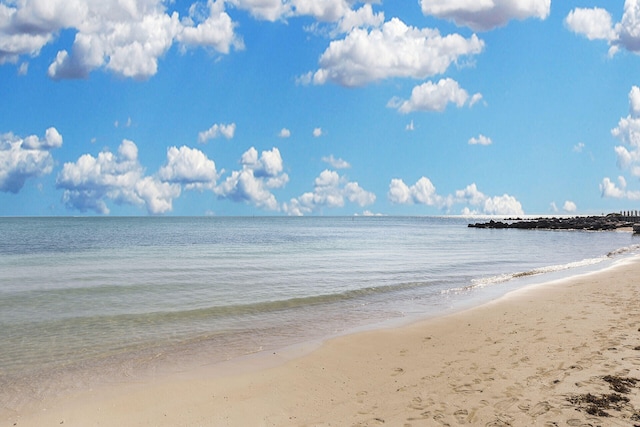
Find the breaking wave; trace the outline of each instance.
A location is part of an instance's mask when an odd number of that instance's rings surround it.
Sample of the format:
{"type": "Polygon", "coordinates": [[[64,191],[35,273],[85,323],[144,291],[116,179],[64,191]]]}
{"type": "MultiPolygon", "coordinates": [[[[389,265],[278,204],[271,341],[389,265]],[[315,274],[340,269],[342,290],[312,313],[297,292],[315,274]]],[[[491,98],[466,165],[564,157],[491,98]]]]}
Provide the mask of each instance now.
{"type": "Polygon", "coordinates": [[[592,266],[606,261],[618,256],[628,255],[640,251],[640,244],[620,248],[609,252],[604,256],[594,258],[590,258],[568,263],[548,266],[537,268],[531,270],[512,273],[508,273],[480,278],[472,279],[471,284],[442,291],[443,294],[464,292],[493,285],[501,284],[516,279],[574,269],[579,268],[592,266]]]}

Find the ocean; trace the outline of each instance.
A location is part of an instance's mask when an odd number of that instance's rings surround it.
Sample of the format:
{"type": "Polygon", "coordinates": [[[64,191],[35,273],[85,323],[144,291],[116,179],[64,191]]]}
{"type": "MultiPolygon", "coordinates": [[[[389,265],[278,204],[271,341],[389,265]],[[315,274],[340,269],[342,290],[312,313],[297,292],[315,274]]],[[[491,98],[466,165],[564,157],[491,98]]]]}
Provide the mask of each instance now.
{"type": "Polygon", "coordinates": [[[395,325],[479,305],[520,287],[601,268],[640,251],[640,238],[625,232],[606,232],[468,229],[467,225],[478,218],[446,217],[55,217],[47,218],[0,218],[0,408],[11,410],[29,400],[106,382],[112,382],[191,364],[211,364],[262,351],[270,351],[363,329],[395,325]]]}

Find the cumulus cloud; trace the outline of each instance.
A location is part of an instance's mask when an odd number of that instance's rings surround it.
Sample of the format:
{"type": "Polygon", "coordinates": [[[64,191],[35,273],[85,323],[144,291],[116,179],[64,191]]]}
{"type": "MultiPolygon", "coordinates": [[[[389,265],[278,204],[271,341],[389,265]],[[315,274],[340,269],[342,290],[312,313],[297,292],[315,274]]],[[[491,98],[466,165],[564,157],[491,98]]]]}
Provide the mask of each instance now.
{"type": "Polygon", "coordinates": [[[425,204],[425,205],[442,207],[444,202],[443,198],[437,194],[436,189],[432,182],[427,177],[421,177],[415,184],[410,187],[405,184],[401,179],[392,179],[389,188],[388,196],[390,201],[397,204],[425,204]]]}
{"type": "Polygon", "coordinates": [[[171,210],[173,199],[179,196],[181,190],[180,185],[161,181],[157,178],[144,176],[144,170],[138,161],[138,149],[135,143],[125,139],[119,146],[117,153],[106,151],[99,153],[97,157],[87,154],[82,155],[76,162],[65,163],[62,170],[58,175],[56,182],[58,188],[64,189],[63,201],[68,208],[75,209],[85,212],[91,210],[101,214],[108,214],[109,210],[106,201],[112,201],[118,204],[129,204],[139,206],[145,206],[148,212],[152,214],[164,213],[171,210]]]}
{"type": "Polygon", "coordinates": [[[252,147],[243,154],[241,159],[242,169],[237,171],[233,171],[228,178],[213,190],[221,198],[227,198],[234,201],[249,203],[261,208],[276,211],[280,209],[279,204],[270,190],[283,187],[288,182],[289,178],[287,174],[283,172],[283,161],[279,151],[275,146],[272,150],[264,151],[259,156],[256,148],[252,147]]]}
{"type": "Polygon", "coordinates": [[[602,195],[602,197],[635,200],[640,200],[640,191],[635,191],[627,190],[627,186],[626,179],[622,176],[618,176],[618,185],[609,178],[608,177],[604,177],[599,187],[602,195]]]}
{"type": "Polygon", "coordinates": [[[351,0],[228,0],[228,2],[238,8],[246,10],[255,18],[272,22],[298,16],[309,16],[320,22],[336,24],[335,32],[345,32],[355,27],[359,27],[380,25],[384,19],[384,14],[380,13],[374,13],[372,7],[368,2],[357,9],[353,9],[353,4],[358,2],[351,0]]]}
{"type": "Polygon", "coordinates": [[[171,147],[167,150],[167,162],[158,172],[158,176],[162,181],[184,185],[186,189],[201,189],[208,188],[212,189],[215,184],[218,177],[215,162],[209,159],[202,151],[184,146],[179,148],[171,147]]]}
{"type": "Polygon", "coordinates": [[[396,17],[377,28],[371,29],[356,28],[349,32],[344,39],[332,41],[320,58],[318,70],[301,77],[298,81],[322,84],[331,81],[347,87],[362,86],[372,82],[395,77],[407,77],[417,79],[422,79],[445,72],[449,66],[463,56],[479,54],[484,49],[484,44],[475,34],[467,39],[458,34],[443,36],[435,29],[420,29],[409,26],[396,17]]]}
{"type": "Polygon", "coordinates": [[[316,128],[314,128],[312,133],[315,138],[322,136],[324,133],[322,129],[323,128],[318,127],[316,128]]]}
{"type": "MultiPolygon", "coordinates": [[[[485,200],[480,212],[481,214],[496,215],[523,215],[524,212],[520,203],[516,198],[505,193],[504,195],[491,197],[485,200]]],[[[470,212],[468,210],[467,214],[476,212],[474,211],[470,212]]]]}
{"type": "Polygon", "coordinates": [[[618,167],[624,170],[629,170],[632,175],[640,177],[640,88],[634,85],[629,93],[629,115],[620,119],[618,125],[611,130],[612,135],[623,143],[623,145],[619,145],[614,148],[617,158],[618,167]]]}
{"type": "Polygon", "coordinates": [[[457,26],[466,26],[476,31],[485,31],[506,25],[510,21],[514,19],[522,20],[530,18],[546,19],[550,12],[551,0],[458,0],[454,1],[448,0],[421,0],[422,13],[453,21],[457,26]]]}
{"type": "Polygon", "coordinates": [[[241,9],[249,11],[252,16],[258,19],[272,21],[272,22],[292,15],[292,8],[290,2],[284,2],[281,0],[229,0],[229,3],[241,9]]]}
{"type": "Polygon", "coordinates": [[[235,24],[224,10],[224,2],[220,0],[208,0],[205,13],[198,12],[198,2],[190,10],[190,15],[181,19],[178,13],[167,10],[167,3],[161,0],[133,0],[129,1],[111,0],[98,1],[76,0],[30,0],[0,4],[0,63],[17,61],[23,55],[38,56],[44,46],[55,41],[62,30],[75,31],[75,37],[71,48],[58,51],[47,72],[52,79],[85,78],[95,69],[104,68],[120,76],[143,80],[157,73],[159,60],[175,42],[186,48],[200,46],[225,54],[233,47],[240,50],[243,46],[242,41],[235,33],[235,24]]]}
{"type": "Polygon", "coordinates": [[[465,188],[457,191],[451,195],[443,196],[438,194],[434,185],[428,178],[422,177],[413,185],[409,186],[401,179],[396,178],[391,180],[388,193],[388,199],[394,204],[419,204],[436,207],[449,212],[453,205],[460,204],[466,205],[461,212],[466,215],[478,214],[493,215],[523,215],[522,206],[516,198],[507,194],[490,197],[479,191],[475,183],[469,185],[465,188]]]}
{"type": "Polygon", "coordinates": [[[473,145],[481,145],[485,146],[493,144],[491,138],[484,136],[486,135],[479,134],[478,137],[473,137],[469,139],[468,144],[473,145]]]}
{"type": "Polygon", "coordinates": [[[33,135],[21,138],[12,133],[0,134],[0,191],[6,192],[17,193],[22,189],[27,179],[49,174],[53,171],[54,161],[51,151],[62,146],[63,138],[55,127],[51,127],[46,130],[44,138],[33,135]]]}
{"type": "Polygon", "coordinates": [[[312,213],[323,210],[325,208],[339,208],[344,206],[346,201],[352,202],[362,207],[375,203],[376,195],[365,190],[356,182],[351,182],[336,172],[326,169],[314,180],[314,191],[306,193],[283,204],[283,210],[288,214],[294,216],[299,216],[312,213]]]}
{"type": "Polygon", "coordinates": [[[343,169],[350,168],[351,166],[348,162],[340,158],[336,158],[332,155],[331,155],[327,157],[326,156],[321,159],[323,162],[327,163],[336,169],[343,169]]]}
{"type": "Polygon", "coordinates": [[[565,19],[565,24],[571,31],[584,36],[591,40],[602,40],[607,41],[610,47],[609,52],[612,56],[622,48],[634,53],[640,54],[640,1],[636,0],[626,0],[621,21],[614,24],[612,16],[607,10],[600,8],[576,8],[571,11],[565,19]]]}
{"type": "Polygon", "coordinates": [[[64,189],[63,201],[68,208],[85,212],[90,210],[100,214],[110,213],[107,202],[145,207],[150,214],[162,214],[172,210],[174,199],[180,196],[182,189],[213,189],[217,178],[215,163],[199,150],[183,146],[179,148],[171,147],[167,150],[167,163],[159,169],[158,173],[152,176],[146,176],[145,171],[138,161],[138,148],[133,141],[123,140],[116,153],[104,150],[95,157],[89,154],[82,155],[76,162],[65,163],[56,180],[57,187],[64,189]]]}
{"type": "Polygon", "coordinates": [[[339,18],[335,32],[336,34],[349,32],[355,28],[380,27],[384,22],[384,13],[382,12],[374,13],[371,4],[366,4],[356,10],[348,10],[339,18]]]}
{"type": "Polygon", "coordinates": [[[584,35],[590,40],[595,40],[599,39],[606,40],[612,40],[616,37],[612,22],[612,18],[607,10],[600,8],[594,8],[590,9],[582,8],[578,8],[571,10],[565,19],[565,25],[573,32],[584,35]]]}
{"type": "MultiPolygon", "coordinates": [[[[444,111],[449,103],[453,103],[460,108],[466,104],[471,106],[469,94],[463,89],[459,85],[455,80],[446,77],[435,84],[430,81],[413,88],[411,96],[409,100],[403,100],[398,98],[394,98],[390,100],[387,106],[391,108],[397,108],[400,113],[408,113],[416,111],[429,111],[440,112],[444,111]]],[[[475,94],[474,99],[480,94],[475,94]]]]}
{"type": "MultiPolygon", "coordinates": [[[[622,117],[619,121],[617,126],[611,130],[611,134],[623,143],[614,148],[617,159],[617,166],[622,170],[627,172],[632,176],[637,178],[640,177],[640,88],[634,85],[630,91],[628,96],[629,108],[629,113],[626,117],[622,117]]],[[[602,197],[623,198],[634,200],[640,200],[640,191],[626,190],[627,184],[625,177],[619,175],[617,184],[607,177],[602,180],[600,187],[602,197]]]]}
{"type": "Polygon", "coordinates": [[[224,136],[227,139],[232,139],[235,134],[236,126],[235,122],[230,124],[216,124],[212,125],[209,129],[205,131],[199,132],[198,137],[198,141],[203,144],[208,142],[209,140],[217,138],[220,136],[224,136]]]}
{"type": "Polygon", "coordinates": [[[277,147],[259,154],[253,147],[246,151],[241,158],[242,169],[231,173],[222,183],[217,183],[222,173],[217,171],[215,162],[198,149],[185,146],[168,148],[165,164],[153,175],[147,175],[138,160],[138,148],[133,141],[123,140],[116,153],[104,151],[95,156],[84,154],[75,162],[65,163],[56,180],[57,187],[64,190],[63,201],[68,208],[105,214],[110,212],[107,202],[145,207],[150,214],[161,214],[173,210],[173,201],[181,195],[182,190],[210,190],[220,198],[226,198],[234,201],[251,203],[258,207],[276,211],[281,208],[270,190],[283,187],[288,181],[288,175],[283,172],[283,161],[277,147]]]}
{"type": "Polygon", "coordinates": [[[206,46],[218,52],[226,54],[230,52],[231,47],[240,50],[244,49],[244,44],[241,38],[235,34],[236,23],[234,23],[224,9],[224,2],[220,0],[208,0],[208,14],[199,10],[199,3],[194,3],[191,7],[189,13],[189,17],[182,20],[182,27],[176,38],[182,45],[185,48],[196,46],[206,46]]]}

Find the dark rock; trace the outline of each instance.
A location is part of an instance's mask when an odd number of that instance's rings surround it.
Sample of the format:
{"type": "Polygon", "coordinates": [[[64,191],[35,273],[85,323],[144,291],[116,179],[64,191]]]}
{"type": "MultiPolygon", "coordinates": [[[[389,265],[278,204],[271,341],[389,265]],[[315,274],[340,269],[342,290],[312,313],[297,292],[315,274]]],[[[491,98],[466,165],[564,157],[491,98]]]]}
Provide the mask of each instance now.
{"type": "Polygon", "coordinates": [[[633,227],[635,233],[636,229],[640,230],[640,218],[637,217],[638,223],[632,220],[637,218],[624,218],[619,214],[609,214],[605,216],[597,216],[562,218],[538,218],[530,220],[523,220],[519,218],[505,220],[504,222],[491,220],[489,222],[470,224],[468,226],[474,228],[504,229],[508,228],[521,229],[537,229],[560,230],[579,230],[600,231],[613,230],[625,227],[633,227]]]}

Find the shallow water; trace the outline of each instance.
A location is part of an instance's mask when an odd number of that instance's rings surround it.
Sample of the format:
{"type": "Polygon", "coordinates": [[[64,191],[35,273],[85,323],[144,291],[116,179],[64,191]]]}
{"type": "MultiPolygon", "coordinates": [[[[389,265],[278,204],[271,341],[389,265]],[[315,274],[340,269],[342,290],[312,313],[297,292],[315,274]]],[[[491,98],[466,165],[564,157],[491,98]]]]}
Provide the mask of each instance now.
{"type": "Polygon", "coordinates": [[[22,394],[41,395],[63,383],[70,387],[134,374],[137,370],[153,369],[161,360],[176,363],[192,358],[203,358],[212,363],[245,354],[339,334],[359,327],[436,315],[458,308],[479,303],[536,280],[573,274],[586,268],[598,268],[616,257],[635,252],[640,241],[629,233],[516,230],[491,230],[467,228],[467,218],[416,217],[207,218],[90,218],[0,218],[0,380],[1,400],[22,394]]]}

